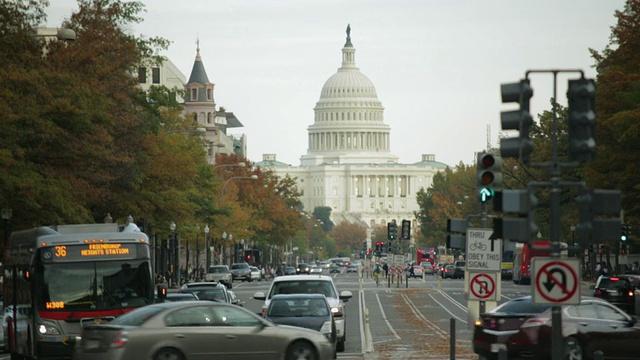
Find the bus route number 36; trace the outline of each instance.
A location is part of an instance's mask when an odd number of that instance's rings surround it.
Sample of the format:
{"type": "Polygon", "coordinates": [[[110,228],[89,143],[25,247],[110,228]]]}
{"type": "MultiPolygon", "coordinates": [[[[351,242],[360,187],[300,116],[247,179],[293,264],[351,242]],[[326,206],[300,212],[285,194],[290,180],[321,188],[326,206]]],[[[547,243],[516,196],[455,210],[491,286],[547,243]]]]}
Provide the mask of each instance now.
{"type": "Polygon", "coordinates": [[[66,257],[67,255],[67,251],[66,246],[55,246],[55,257],[66,257]]]}

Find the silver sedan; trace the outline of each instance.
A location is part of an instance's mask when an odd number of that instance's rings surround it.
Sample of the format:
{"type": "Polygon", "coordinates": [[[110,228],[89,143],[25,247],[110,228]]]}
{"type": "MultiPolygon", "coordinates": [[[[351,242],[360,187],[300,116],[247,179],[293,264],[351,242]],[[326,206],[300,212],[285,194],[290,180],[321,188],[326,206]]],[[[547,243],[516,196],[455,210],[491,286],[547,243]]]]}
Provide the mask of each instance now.
{"type": "Polygon", "coordinates": [[[316,360],[333,359],[333,346],[329,340],[319,332],[295,327],[276,326],[243,308],[229,304],[204,301],[194,301],[156,304],[143,307],[123,315],[107,324],[86,326],[77,340],[73,356],[73,360],[114,360],[137,359],[171,360],[238,359],[283,359],[288,360],[307,359],[316,360]]]}

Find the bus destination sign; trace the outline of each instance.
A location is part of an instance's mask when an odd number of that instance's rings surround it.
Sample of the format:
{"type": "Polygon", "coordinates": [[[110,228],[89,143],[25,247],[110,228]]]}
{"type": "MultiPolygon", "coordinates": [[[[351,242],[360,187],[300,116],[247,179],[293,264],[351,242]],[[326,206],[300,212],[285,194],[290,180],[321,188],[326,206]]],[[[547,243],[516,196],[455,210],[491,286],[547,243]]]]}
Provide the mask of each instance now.
{"type": "Polygon", "coordinates": [[[136,254],[136,244],[108,243],[91,243],[93,244],[71,245],[57,245],[44,250],[42,254],[44,260],[57,262],[86,260],[97,259],[124,259],[135,258],[136,254]]]}

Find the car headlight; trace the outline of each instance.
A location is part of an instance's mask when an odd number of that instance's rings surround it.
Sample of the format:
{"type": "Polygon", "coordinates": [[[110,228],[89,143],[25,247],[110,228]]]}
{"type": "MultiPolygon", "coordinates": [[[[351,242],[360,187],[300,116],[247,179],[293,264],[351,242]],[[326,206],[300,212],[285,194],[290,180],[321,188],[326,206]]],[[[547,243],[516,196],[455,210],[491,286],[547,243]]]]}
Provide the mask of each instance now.
{"type": "Polygon", "coordinates": [[[331,312],[334,318],[342,318],[343,316],[343,310],[341,306],[337,306],[339,307],[333,307],[331,308],[331,312]]]}
{"type": "Polygon", "coordinates": [[[324,322],[320,330],[321,333],[330,335],[332,332],[332,323],[331,321],[328,321],[324,322]]]}
{"type": "Polygon", "coordinates": [[[52,326],[48,326],[43,324],[40,324],[38,328],[38,330],[40,334],[53,335],[57,335],[61,334],[59,330],[56,328],[52,326]]]}

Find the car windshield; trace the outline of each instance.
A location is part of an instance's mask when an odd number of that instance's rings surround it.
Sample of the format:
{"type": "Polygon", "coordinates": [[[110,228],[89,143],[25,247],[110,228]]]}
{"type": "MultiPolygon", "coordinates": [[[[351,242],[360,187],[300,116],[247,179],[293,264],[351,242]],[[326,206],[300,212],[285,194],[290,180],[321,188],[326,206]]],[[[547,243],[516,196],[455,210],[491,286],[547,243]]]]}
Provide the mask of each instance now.
{"type": "Polygon", "coordinates": [[[268,312],[268,317],[324,317],[330,314],[329,309],[324,299],[274,299],[270,305],[268,312]]]}
{"type": "Polygon", "coordinates": [[[227,302],[225,294],[224,289],[220,288],[215,288],[202,288],[201,289],[193,288],[188,289],[188,291],[193,293],[201,300],[208,300],[222,302],[227,302]]]}
{"type": "Polygon", "coordinates": [[[269,298],[279,294],[291,294],[310,293],[321,294],[331,298],[337,298],[337,295],[330,281],[306,280],[302,280],[300,281],[286,281],[274,282],[269,295],[269,298]]]}
{"type": "Polygon", "coordinates": [[[233,264],[231,268],[232,269],[247,269],[250,267],[246,264],[233,264]]]}
{"type": "Polygon", "coordinates": [[[228,272],[228,270],[226,266],[213,266],[215,267],[210,267],[208,273],[224,273],[228,272]]]}
{"type": "Polygon", "coordinates": [[[145,306],[147,307],[142,307],[118,317],[114,320],[110,322],[110,325],[119,325],[140,326],[155,315],[164,309],[160,307],[149,306],[145,306]]]}
{"type": "Polygon", "coordinates": [[[510,301],[503,304],[491,311],[491,313],[518,314],[538,314],[542,313],[553,307],[549,304],[536,304],[531,301],[531,298],[524,298],[510,301]]]}

